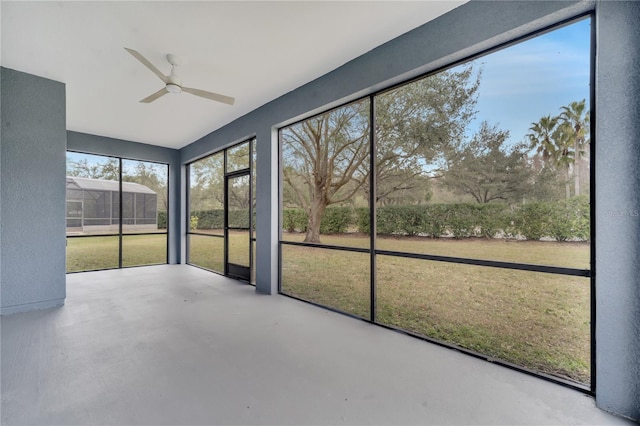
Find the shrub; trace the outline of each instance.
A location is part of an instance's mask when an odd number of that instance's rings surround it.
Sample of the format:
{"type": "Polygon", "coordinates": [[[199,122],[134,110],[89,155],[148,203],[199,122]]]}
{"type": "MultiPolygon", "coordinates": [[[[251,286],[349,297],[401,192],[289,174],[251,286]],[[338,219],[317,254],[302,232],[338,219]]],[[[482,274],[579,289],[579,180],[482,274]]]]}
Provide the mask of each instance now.
{"type": "MultiPolygon", "coordinates": [[[[589,212],[589,199],[586,195],[567,200],[552,202],[535,202],[517,206],[509,206],[499,203],[477,204],[459,203],[453,204],[405,205],[380,206],[377,210],[377,232],[382,235],[397,235],[441,237],[448,232],[455,238],[466,238],[474,236],[493,238],[500,233],[507,238],[523,237],[530,240],[538,240],[544,237],[554,237],[558,242],[574,238],[588,240],[590,231],[589,212]]],[[[358,233],[370,234],[369,208],[332,207],[326,209],[321,225],[320,232],[324,234],[346,233],[351,225],[357,226],[358,233]]],[[[301,209],[283,209],[283,228],[290,232],[306,232],[308,224],[307,213],[301,209]]]]}
{"type": "Polygon", "coordinates": [[[422,233],[424,229],[425,206],[408,205],[410,206],[384,206],[377,209],[377,229],[378,233],[386,235],[393,234],[416,235],[422,233]]]}
{"type": "MultiPolygon", "coordinates": [[[[463,238],[475,235],[483,235],[489,238],[499,232],[504,222],[502,214],[506,206],[499,204],[434,204],[430,205],[388,206],[381,207],[377,210],[378,232],[385,235],[393,234],[430,236],[437,239],[449,231],[455,238],[463,238]]],[[[368,224],[368,219],[359,218],[363,225],[368,224]]]]}
{"type": "Polygon", "coordinates": [[[445,234],[450,213],[450,205],[440,204],[426,205],[426,213],[424,218],[423,233],[434,238],[438,238],[445,234]]]}
{"type": "Polygon", "coordinates": [[[191,212],[191,216],[197,218],[196,229],[222,229],[224,226],[224,210],[220,209],[214,209],[210,210],[195,211],[191,212]]]}
{"type": "Polygon", "coordinates": [[[505,221],[505,216],[504,212],[508,207],[502,204],[483,204],[477,206],[476,219],[476,224],[477,232],[482,236],[486,238],[492,238],[501,230],[505,233],[505,229],[508,225],[510,221],[505,221]]]}
{"type": "Polygon", "coordinates": [[[351,207],[328,207],[325,211],[325,213],[321,221],[320,228],[320,234],[332,234],[345,233],[353,221],[353,212],[351,207]]]}
{"type": "MultiPolygon", "coordinates": [[[[250,222],[249,208],[244,208],[246,209],[231,210],[228,212],[228,216],[229,226],[232,227],[245,228],[249,228],[250,222]]],[[[223,221],[224,219],[224,213],[223,215],[223,221]]]]}
{"type": "Polygon", "coordinates": [[[377,233],[384,235],[388,235],[399,232],[401,228],[401,218],[400,220],[401,212],[405,206],[384,206],[377,209],[377,233]]]}
{"type": "Polygon", "coordinates": [[[282,226],[285,231],[290,232],[294,232],[295,230],[295,223],[293,215],[292,209],[283,209],[282,212],[282,226]]]}
{"type": "Polygon", "coordinates": [[[167,212],[165,211],[158,211],[158,215],[157,222],[158,229],[167,229],[167,212]]]}
{"type": "Polygon", "coordinates": [[[519,208],[510,206],[504,208],[500,215],[501,230],[505,238],[515,238],[519,235],[518,220],[519,208]]]}
{"type": "Polygon", "coordinates": [[[450,206],[452,207],[448,221],[448,227],[453,236],[457,239],[469,237],[475,234],[476,222],[475,206],[467,204],[455,204],[450,206]]]}
{"type": "Polygon", "coordinates": [[[566,241],[572,238],[578,238],[583,240],[587,240],[590,234],[589,209],[589,200],[587,196],[578,196],[568,200],[564,200],[555,204],[553,210],[549,224],[549,230],[550,236],[554,237],[557,241],[566,241]]]}
{"type": "Polygon", "coordinates": [[[357,229],[359,233],[368,234],[370,233],[370,212],[369,208],[356,208],[355,211],[357,229]]]}
{"type": "Polygon", "coordinates": [[[415,235],[424,234],[427,215],[427,211],[426,206],[414,205],[410,205],[398,210],[400,221],[400,227],[399,231],[404,234],[412,236],[415,235]]]}
{"type": "MultiPolygon", "coordinates": [[[[325,212],[320,225],[320,234],[345,233],[350,225],[354,224],[353,210],[349,207],[328,207],[325,212]]],[[[303,209],[295,208],[287,208],[283,209],[282,228],[288,232],[306,232],[308,227],[308,215],[303,209]]]]}
{"type": "Polygon", "coordinates": [[[516,227],[519,234],[530,240],[538,240],[545,236],[549,236],[549,223],[552,219],[552,215],[554,210],[552,203],[538,202],[532,203],[524,204],[516,215],[516,227]]]}
{"type": "Polygon", "coordinates": [[[590,240],[590,203],[589,196],[577,196],[570,199],[568,203],[575,213],[574,226],[574,236],[583,240],[590,240]]]}
{"type": "Polygon", "coordinates": [[[308,224],[308,217],[306,213],[303,209],[289,208],[283,210],[283,222],[282,227],[288,232],[306,232],[308,224]]]}

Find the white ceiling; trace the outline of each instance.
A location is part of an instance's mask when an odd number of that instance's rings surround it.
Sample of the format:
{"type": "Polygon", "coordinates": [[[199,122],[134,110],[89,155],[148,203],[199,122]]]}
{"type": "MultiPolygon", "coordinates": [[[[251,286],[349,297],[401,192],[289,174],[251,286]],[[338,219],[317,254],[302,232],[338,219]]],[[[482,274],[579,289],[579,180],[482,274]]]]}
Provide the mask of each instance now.
{"type": "Polygon", "coordinates": [[[48,2],[1,1],[1,66],[66,83],[67,129],[179,149],[258,107],[316,78],[385,42],[441,15],[467,1],[305,1],[248,1],[82,2],[70,1],[48,2]],[[236,104],[231,106],[210,101],[184,93],[177,95],[169,94],[150,104],[142,104],[138,101],[158,90],[164,85],[155,75],[122,48],[136,49],[166,74],[171,70],[164,55],[171,53],[178,55],[184,63],[180,74],[185,85],[236,97],[236,104]]]}

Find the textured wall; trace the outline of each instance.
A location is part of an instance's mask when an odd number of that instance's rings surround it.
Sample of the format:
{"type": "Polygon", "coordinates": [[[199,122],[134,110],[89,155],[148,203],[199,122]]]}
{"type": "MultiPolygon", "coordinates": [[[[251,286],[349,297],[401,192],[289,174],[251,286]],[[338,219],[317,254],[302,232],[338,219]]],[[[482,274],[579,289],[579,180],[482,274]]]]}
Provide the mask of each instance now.
{"type": "Polygon", "coordinates": [[[640,2],[603,2],[597,5],[597,19],[596,128],[596,319],[596,387],[597,403],[601,408],[640,420],[640,71],[640,2]]]}
{"type": "Polygon", "coordinates": [[[178,150],[99,136],[76,132],[67,131],[67,149],[87,153],[122,157],[128,159],[157,162],[169,164],[169,201],[170,205],[169,218],[169,263],[180,263],[181,222],[180,217],[180,195],[181,189],[180,166],[180,154],[178,150]]]}
{"type": "Polygon", "coordinates": [[[1,313],[5,314],[27,310],[62,305],[65,297],[65,155],[66,140],[65,89],[64,84],[1,67],[1,119],[2,123],[0,167],[1,178],[0,185],[1,211],[0,240],[1,249],[0,262],[0,285],[1,313]]]}

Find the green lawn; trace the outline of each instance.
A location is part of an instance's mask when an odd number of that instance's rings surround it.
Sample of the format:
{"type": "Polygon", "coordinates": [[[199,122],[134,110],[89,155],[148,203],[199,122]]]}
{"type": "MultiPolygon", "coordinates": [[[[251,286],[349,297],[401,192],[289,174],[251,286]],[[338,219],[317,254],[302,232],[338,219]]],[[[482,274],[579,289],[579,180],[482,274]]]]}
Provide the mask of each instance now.
{"type": "MultiPolygon", "coordinates": [[[[118,268],[118,251],[119,239],[117,235],[113,236],[67,238],[67,247],[66,268],[67,272],[74,272],[103,269],[118,268]]],[[[123,235],[123,266],[136,266],[167,263],[167,234],[149,234],[147,235],[123,235]]]]}
{"type": "MultiPolygon", "coordinates": [[[[377,255],[376,318],[378,322],[450,343],[502,360],[534,370],[585,383],[590,382],[590,283],[588,278],[575,277],[429,261],[377,255]]],[[[282,290],[286,293],[369,319],[369,254],[284,245],[283,250],[282,290]]],[[[489,240],[443,240],[390,238],[377,245],[387,250],[429,253],[452,256],[587,268],[589,261],[589,248],[588,244],[489,240]]],[[[323,243],[355,246],[359,237],[323,236],[323,243]]]]}
{"type": "MultiPolygon", "coordinates": [[[[377,255],[377,270],[376,320],[381,323],[454,344],[534,370],[585,383],[590,382],[590,286],[588,278],[573,277],[377,255]]],[[[282,245],[282,290],[286,293],[369,319],[369,254],[282,245]]],[[[388,250],[583,268],[589,268],[589,244],[575,243],[512,241],[470,239],[464,240],[407,238],[378,238],[378,247],[388,250]]],[[[118,267],[118,236],[111,237],[69,238],[67,249],[67,268],[68,272],[118,267]]],[[[166,235],[124,236],[123,263],[128,266],[166,262],[166,235]]],[[[220,272],[224,269],[223,238],[190,235],[190,263],[220,272]]],[[[322,236],[323,243],[336,245],[368,247],[367,236],[322,236]]],[[[229,248],[238,260],[247,248],[244,235],[234,235],[229,248]]],[[[302,240],[299,234],[285,235],[285,240],[302,240]]]]}
{"type": "Polygon", "coordinates": [[[224,273],[224,238],[198,235],[189,235],[189,263],[195,265],[221,273],[224,273]]]}

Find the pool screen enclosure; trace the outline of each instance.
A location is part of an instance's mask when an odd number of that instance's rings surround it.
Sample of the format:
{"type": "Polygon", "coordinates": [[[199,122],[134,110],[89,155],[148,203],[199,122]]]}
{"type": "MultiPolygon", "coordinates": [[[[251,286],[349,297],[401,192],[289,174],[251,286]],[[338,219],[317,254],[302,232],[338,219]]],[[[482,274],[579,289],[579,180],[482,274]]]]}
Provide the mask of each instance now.
{"type": "MultiPolygon", "coordinates": [[[[119,182],[115,181],[87,178],[73,177],[67,177],[66,182],[67,215],[66,224],[68,233],[75,231],[84,233],[106,231],[117,231],[120,223],[119,210],[119,182]]],[[[122,223],[125,230],[131,231],[157,229],[157,193],[142,184],[130,182],[122,182],[122,198],[123,202],[122,211],[122,223]]]]}

